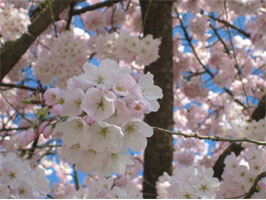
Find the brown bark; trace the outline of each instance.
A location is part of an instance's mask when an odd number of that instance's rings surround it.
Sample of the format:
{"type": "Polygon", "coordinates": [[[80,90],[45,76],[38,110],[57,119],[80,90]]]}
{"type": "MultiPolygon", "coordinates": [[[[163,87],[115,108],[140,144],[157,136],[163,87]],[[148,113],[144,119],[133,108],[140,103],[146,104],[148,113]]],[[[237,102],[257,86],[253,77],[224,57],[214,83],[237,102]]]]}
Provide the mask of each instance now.
{"type": "MultiPolygon", "coordinates": [[[[140,2],[142,13],[142,18],[144,29],[144,35],[152,34],[154,38],[161,38],[161,43],[159,52],[160,58],[155,62],[145,67],[145,72],[150,71],[154,76],[154,82],[162,88],[164,96],[159,102],[160,103],[160,107],[159,111],[150,114],[144,119],[149,125],[163,128],[171,130],[173,125],[173,78],[172,65],[173,67],[172,58],[173,55],[172,50],[172,16],[171,16],[173,1],[168,1],[140,0],[140,2]]],[[[148,139],[148,143],[144,157],[144,170],[143,193],[144,198],[156,198],[156,182],[161,175],[165,172],[171,175],[172,173],[172,165],[173,153],[172,136],[155,131],[153,136],[148,139]]]]}
{"type": "Polygon", "coordinates": [[[31,19],[31,24],[28,28],[28,33],[23,34],[20,38],[14,41],[10,41],[5,44],[0,50],[0,82],[4,77],[12,68],[19,60],[21,57],[27,50],[30,46],[42,32],[46,30],[51,23],[58,18],[59,14],[72,3],[77,0],[47,0],[43,9],[39,12],[38,16],[31,19]]]}

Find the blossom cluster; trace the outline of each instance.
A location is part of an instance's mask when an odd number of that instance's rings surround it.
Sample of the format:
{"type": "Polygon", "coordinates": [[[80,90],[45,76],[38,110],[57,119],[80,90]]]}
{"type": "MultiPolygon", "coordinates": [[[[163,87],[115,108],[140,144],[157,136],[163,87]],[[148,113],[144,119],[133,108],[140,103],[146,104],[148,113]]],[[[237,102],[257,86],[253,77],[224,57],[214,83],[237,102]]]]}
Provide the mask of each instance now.
{"type": "Polygon", "coordinates": [[[253,120],[250,122],[240,118],[236,119],[231,122],[232,126],[232,131],[236,134],[234,135],[238,135],[241,137],[245,137],[253,139],[260,141],[266,141],[266,136],[265,132],[266,128],[266,117],[258,121],[254,120],[253,120]]]}
{"type": "Polygon", "coordinates": [[[106,9],[105,11],[95,10],[90,12],[86,12],[86,13],[81,15],[81,17],[83,20],[84,25],[87,30],[92,30],[96,31],[100,30],[109,26],[115,27],[121,24],[125,19],[125,12],[118,8],[117,9],[113,8],[109,8],[111,9],[106,9]]]}
{"type": "Polygon", "coordinates": [[[43,170],[39,167],[34,169],[30,166],[29,162],[23,160],[17,157],[15,153],[9,153],[5,154],[0,154],[0,198],[24,198],[45,197],[50,191],[49,182],[45,175],[43,170]]]}
{"type": "Polygon", "coordinates": [[[148,35],[141,39],[139,37],[131,35],[126,32],[121,32],[120,34],[116,33],[96,35],[92,40],[94,41],[92,47],[92,51],[97,52],[95,53],[99,54],[100,59],[111,58],[117,61],[123,60],[128,63],[135,61],[137,65],[148,65],[155,61],[159,58],[159,51],[160,39],[153,39],[153,35],[148,35]]]}
{"type": "Polygon", "coordinates": [[[94,174],[84,180],[84,184],[90,187],[84,187],[78,190],[67,196],[67,198],[71,198],[72,199],[74,198],[83,199],[126,199],[130,198],[134,199],[138,199],[142,197],[142,196],[139,189],[138,191],[138,184],[134,181],[126,183],[122,184],[124,185],[119,184],[119,178],[113,176],[108,178],[106,178],[100,177],[94,174]]]}
{"type": "Polygon", "coordinates": [[[31,23],[28,14],[28,10],[27,10],[23,8],[18,8],[20,9],[15,8],[13,4],[6,2],[3,7],[2,9],[0,6],[0,20],[1,18],[0,25],[0,34],[9,40],[15,40],[21,37],[21,35],[28,31],[28,25],[31,23]]]}
{"type": "Polygon", "coordinates": [[[149,112],[159,110],[159,104],[156,99],[163,97],[162,91],[159,87],[154,85],[153,75],[149,73],[141,76],[137,81],[131,76],[128,68],[120,67],[115,61],[108,59],[102,61],[98,67],[88,63],[84,64],[83,68],[85,72],[79,76],[68,79],[68,85],[66,90],[61,90],[57,88],[48,89],[44,94],[44,98],[47,105],[52,106],[51,111],[55,114],[62,116],[65,120],[56,123],[53,136],[62,138],[64,145],[60,156],[72,164],[76,164],[77,168],[87,173],[95,171],[104,176],[109,176],[113,173],[124,174],[126,166],[132,164],[132,162],[126,153],[129,148],[135,151],[139,151],[144,150],[147,144],[146,138],[152,136],[153,130],[149,125],[142,121],[142,117],[149,112]]]}
{"type": "Polygon", "coordinates": [[[60,34],[60,36],[53,41],[49,39],[51,36],[47,35],[48,40],[47,45],[50,45],[50,49],[47,47],[49,50],[44,50],[40,52],[37,60],[32,64],[33,68],[34,75],[44,84],[52,84],[55,79],[58,78],[57,83],[58,86],[65,87],[67,79],[74,75],[78,75],[78,74],[82,73],[82,66],[87,59],[87,55],[86,48],[87,50],[86,42],[89,36],[82,30],[76,27],[73,31],[67,31],[60,34]]]}
{"type": "Polygon", "coordinates": [[[43,159],[42,164],[46,170],[46,174],[52,174],[52,169],[54,169],[59,181],[53,184],[53,188],[51,190],[51,195],[55,198],[59,199],[66,198],[76,199],[93,198],[99,198],[103,199],[114,198],[130,198],[134,199],[142,197],[141,190],[142,177],[138,174],[142,167],[142,158],[138,156],[130,156],[135,165],[128,166],[124,175],[113,175],[107,178],[102,177],[96,173],[90,173],[82,182],[76,183],[79,187],[79,191],[75,189],[75,185],[73,183],[73,167],[69,164],[61,160],[58,162],[55,158],[44,160],[43,159]]]}
{"type": "Polygon", "coordinates": [[[193,19],[192,17],[189,24],[189,28],[192,35],[196,39],[200,41],[204,41],[208,38],[206,32],[208,24],[208,18],[205,16],[200,14],[196,14],[196,15],[193,19]]]}
{"type": "Polygon", "coordinates": [[[185,199],[192,198],[190,199],[204,198],[208,198],[208,199],[216,197],[216,193],[219,188],[220,184],[218,179],[213,177],[213,172],[212,168],[207,168],[200,166],[190,166],[186,168],[176,168],[173,173],[171,177],[166,173],[162,176],[159,179],[156,186],[159,194],[159,198],[172,198],[185,199]]]}
{"type": "MultiPolygon", "coordinates": [[[[254,183],[255,179],[261,172],[265,171],[266,167],[265,156],[266,156],[265,152],[265,148],[258,148],[254,146],[247,148],[244,153],[242,157],[238,157],[232,152],[231,155],[227,156],[224,162],[225,164],[224,172],[222,176],[223,180],[219,191],[217,194],[217,198],[230,198],[245,194],[246,194],[254,183]]],[[[261,181],[257,185],[258,193],[254,194],[253,198],[259,199],[261,198],[265,198],[266,192],[266,185],[261,181]]]]}

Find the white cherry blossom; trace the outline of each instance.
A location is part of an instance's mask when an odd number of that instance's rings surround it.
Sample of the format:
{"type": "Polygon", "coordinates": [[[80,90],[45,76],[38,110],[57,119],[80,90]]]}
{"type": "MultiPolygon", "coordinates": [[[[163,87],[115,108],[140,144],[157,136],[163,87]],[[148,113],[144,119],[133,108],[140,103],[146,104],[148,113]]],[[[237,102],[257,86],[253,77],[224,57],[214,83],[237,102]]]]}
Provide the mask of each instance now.
{"type": "Polygon", "coordinates": [[[62,141],[66,144],[70,146],[77,144],[80,144],[83,149],[87,149],[89,145],[90,140],[90,136],[88,132],[88,126],[84,120],[82,118],[78,117],[71,117],[66,121],[57,123],[56,127],[55,128],[55,132],[58,131],[63,133],[62,136],[62,141]]]}
{"type": "Polygon", "coordinates": [[[82,100],[83,99],[85,95],[82,89],[78,88],[77,89],[67,90],[64,91],[62,95],[64,100],[63,99],[64,103],[62,105],[62,113],[60,113],[64,116],[71,116],[80,115],[82,112],[81,106],[82,100]]]}
{"type": "Polygon", "coordinates": [[[125,173],[126,167],[128,165],[133,165],[133,163],[132,161],[127,154],[120,152],[122,153],[111,153],[108,157],[105,163],[102,167],[102,174],[107,177],[111,175],[112,173],[123,174],[125,173]]]}
{"type": "Polygon", "coordinates": [[[91,148],[98,152],[103,152],[106,148],[112,153],[118,153],[121,149],[123,146],[123,139],[124,135],[120,127],[113,125],[111,125],[107,123],[102,121],[103,122],[97,122],[89,127],[89,132],[91,135],[91,148]]]}
{"type": "Polygon", "coordinates": [[[147,145],[147,141],[146,137],[151,137],[153,134],[153,129],[149,125],[142,121],[138,119],[133,119],[126,123],[122,128],[124,135],[125,133],[124,143],[126,148],[130,148],[135,151],[140,151],[145,149],[147,145]]]}
{"type": "Polygon", "coordinates": [[[83,100],[82,101],[81,108],[93,119],[97,121],[100,120],[104,120],[114,114],[115,110],[115,102],[116,98],[114,94],[112,92],[104,90],[104,91],[95,88],[92,88],[88,89],[83,100]]]}

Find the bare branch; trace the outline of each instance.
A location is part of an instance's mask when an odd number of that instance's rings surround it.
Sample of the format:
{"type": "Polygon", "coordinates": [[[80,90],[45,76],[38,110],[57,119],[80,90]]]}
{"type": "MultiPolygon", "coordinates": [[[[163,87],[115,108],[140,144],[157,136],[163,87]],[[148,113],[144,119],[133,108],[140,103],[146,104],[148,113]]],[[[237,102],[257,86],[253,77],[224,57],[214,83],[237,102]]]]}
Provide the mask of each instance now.
{"type": "Polygon", "coordinates": [[[10,84],[4,83],[0,83],[0,87],[3,86],[1,87],[15,88],[27,90],[32,91],[37,91],[37,90],[41,92],[44,92],[44,90],[42,90],[35,88],[23,85],[10,84]]]}
{"type": "Polygon", "coordinates": [[[115,4],[116,3],[122,2],[125,0],[109,0],[107,1],[106,1],[92,5],[87,6],[83,8],[76,10],[74,10],[72,14],[74,15],[78,15],[84,13],[88,11],[90,11],[105,7],[109,7],[115,4]]]}
{"type": "Polygon", "coordinates": [[[198,55],[191,41],[192,41],[192,40],[191,36],[190,38],[187,31],[184,25],[182,20],[179,15],[180,15],[178,11],[177,10],[176,8],[175,11],[177,15],[177,17],[180,23],[180,25],[184,33],[186,39],[188,43],[191,48],[194,55],[196,59],[199,63],[211,77],[215,77],[214,76],[210,70],[204,65],[198,56],[198,55]]]}
{"type": "Polygon", "coordinates": [[[26,130],[32,127],[18,127],[16,128],[4,128],[0,129],[0,132],[6,132],[18,130],[26,130]]]}
{"type": "Polygon", "coordinates": [[[70,6],[69,12],[68,13],[68,17],[66,26],[66,30],[70,30],[71,23],[73,15],[74,8],[75,4],[75,2],[73,2],[70,6]]]}
{"type": "Polygon", "coordinates": [[[186,138],[195,138],[203,140],[205,140],[220,141],[233,143],[238,142],[243,142],[252,143],[254,144],[266,146],[266,142],[262,141],[259,141],[247,138],[246,137],[233,139],[229,138],[227,138],[216,136],[204,136],[200,135],[197,133],[185,133],[178,131],[176,132],[164,129],[157,127],[153,127],[154,130],[157,131],[172,135],[177,135],[182,136],[186,138]]]}
{"type": "Polygon", "coordinates": [[[240,33],[245,36],[249,38],[250,36],[250,34],[241,29],[225,20],[223,20],[219,18],[217,18],[211,15],[209,15],[209,19],[210,18],[221,23],[225,24],[225,25],[230,27],[231,28],[232,28],[240,33]]]}

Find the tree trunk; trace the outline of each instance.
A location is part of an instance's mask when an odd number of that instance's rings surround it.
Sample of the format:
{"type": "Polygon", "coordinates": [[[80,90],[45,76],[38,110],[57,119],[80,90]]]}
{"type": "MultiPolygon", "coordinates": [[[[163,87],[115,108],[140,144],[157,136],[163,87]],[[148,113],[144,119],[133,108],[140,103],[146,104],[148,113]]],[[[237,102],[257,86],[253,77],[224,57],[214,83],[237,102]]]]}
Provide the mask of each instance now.
{"type": "MultiPolygon", "coordinates": [[[[173,125],[173,73],[172,69],[173,67],[172,58],[173,54],[172,49],[173,42],[172,37],[172,14],[171,16],[173,1],[164,1],[140,0],[140,2],[142,13],[142,20],[144,28],[144,35],[152,34],[154,38],[161,38],[161,43],[159,52],[160,58],[155,62],[145,67],[145,72],[150,71],[154,76],[154,83],[162,88],[164,96],[159,102],[160,104],[160,108],[158,112],[152,113],[146,116],[145,120],[149,125],[163,128],[171,130],[173,125]]],[[[149,138],[147,147],[145,151],[144,160],[144,169],[143,192],[144,198],[156,198],[156,182],[161,175],[165,172],[171,175],[172,173],[173,147],[173,141],[172,136],[155,131],[153,136],[149,138]]]]}

